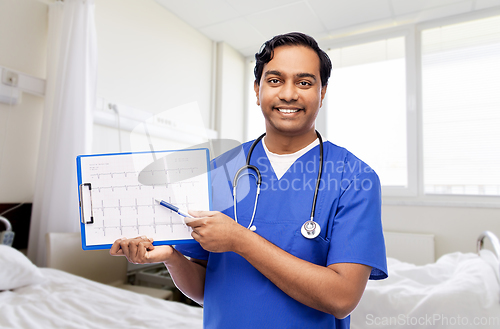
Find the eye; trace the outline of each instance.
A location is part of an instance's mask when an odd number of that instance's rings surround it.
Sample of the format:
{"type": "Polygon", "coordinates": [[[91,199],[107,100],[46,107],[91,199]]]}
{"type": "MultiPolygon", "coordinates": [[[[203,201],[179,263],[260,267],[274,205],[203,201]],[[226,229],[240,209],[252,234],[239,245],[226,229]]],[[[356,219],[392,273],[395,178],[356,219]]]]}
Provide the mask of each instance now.
{"type": "Polygon", "coordinates": [[[298,81],[298,85],[302,87],[306,87],[313,86],[311,85],[313,84],[308,81],[300,81],[299,83],[298,81]]]}
{"type": "Polygon", "coordinates": [[[279,79],[271,78],[273,79],[269,79],[268,82],[271,84],[276,84],[280,83],[280,80],[279,79]]]}

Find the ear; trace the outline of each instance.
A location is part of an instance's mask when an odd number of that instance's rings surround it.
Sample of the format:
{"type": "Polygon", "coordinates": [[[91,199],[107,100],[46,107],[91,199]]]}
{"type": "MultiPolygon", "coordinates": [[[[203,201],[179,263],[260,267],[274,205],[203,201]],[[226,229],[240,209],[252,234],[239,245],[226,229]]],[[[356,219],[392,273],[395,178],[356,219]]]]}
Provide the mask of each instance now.
{"type": "Polygon", "coordinates": [[[254,89],[256,96],[256,103],[259,107],[260,106],[260,102],[259,93],[260,87],[255,79],[254,84],[254,89]]]}
{"type": "Polygon", "coordinates": [[[320,108],[322,107],[323,101],[326,94],[327,88],[328,85],[326,85],[322,87],[321,91],[321,95],[320,108]]]}

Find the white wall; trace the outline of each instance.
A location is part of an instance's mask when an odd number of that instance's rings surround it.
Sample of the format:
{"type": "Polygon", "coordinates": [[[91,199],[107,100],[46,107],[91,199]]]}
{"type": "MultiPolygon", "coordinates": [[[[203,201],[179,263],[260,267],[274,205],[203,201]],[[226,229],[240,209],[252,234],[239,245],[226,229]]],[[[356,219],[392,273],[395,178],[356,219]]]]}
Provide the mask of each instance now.
{"type": "MultiPolygon", "coordinates": [[[[0,203],[31,202],[33,197],[37,157],[43,110],[43,98],[24,93],[20,104],[13,106],[0,103],[0,203]]],[[[1,0],[0,5],[0,65],[17,71],[45,79],[46,60],[47,6],[35,0],[1,0]]]]}
{"type": "MultiPolygon", "coordinates": [[[[183,116],[179,111],[169,111],[168,115],[181,120],[197,120],[206,128],[211,128],[212,76],[212,41],[185,23],[152,0],[98,0],[96,4],[96,25],[98,41],[98,96],[117,104],[153,113],[160,113],[188,103],[197,102],[199,110],[195,118],[183,116]]],[[[116,130],[95,125],[94,132],[93,151],[98,153],[118,151],[118,134],[116,130]]],[[[130,149],[130,133],[122,132],[123,152],[130,149]]]]}
{"type": "Polygon", "coordinates": [[[500,209],[496,208],[447,207],[429,206],[405,206],[383,205],[382,210],[382,218],[384,230],[398,232],[421,233],[435,234],[435,253],[436,259],[445,254],[458,251],[463,252],[475,252],[476,248],[476,240],[480,233],[485,230],[490,230],[500,238],[500,209]]]}

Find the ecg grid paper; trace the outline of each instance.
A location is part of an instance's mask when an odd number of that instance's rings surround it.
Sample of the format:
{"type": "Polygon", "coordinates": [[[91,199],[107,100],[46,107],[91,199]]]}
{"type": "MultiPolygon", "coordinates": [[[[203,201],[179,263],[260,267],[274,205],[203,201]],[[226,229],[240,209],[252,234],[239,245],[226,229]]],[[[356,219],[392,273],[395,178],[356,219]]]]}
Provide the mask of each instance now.
{"type": "Polygon", "coordinates": [[[85,240],[87,246],[111,245],[116,239],[124,237],[131,238],[144,235],[161,244],[170,244],[192,239],[191,234],[192,230],[183,222],[183,217],[157,203],[154,199],[166,201],[184,210],[210,210],[210,200],[208,166],[209,157],[206,149],[137,153],[128,153],[79,157],[80,167],[79,184],[90,184],[91,213],[93,218],[93,223],[84,222],[85,240]]]}

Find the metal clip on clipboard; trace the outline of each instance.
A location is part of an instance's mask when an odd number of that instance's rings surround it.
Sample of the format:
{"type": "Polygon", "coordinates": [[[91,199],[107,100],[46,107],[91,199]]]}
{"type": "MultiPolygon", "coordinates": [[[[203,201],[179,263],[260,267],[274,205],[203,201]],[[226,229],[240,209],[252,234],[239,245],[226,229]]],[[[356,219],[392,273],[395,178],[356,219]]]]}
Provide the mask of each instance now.
{"type": "Polygon", "coordinates": [[[79,202],[81,214],[81,222],[84,224],[94,224],[93,213],[92,202],[91,183],[84,183],[79,185],[80,193],[80,202],[79,202]]]}

